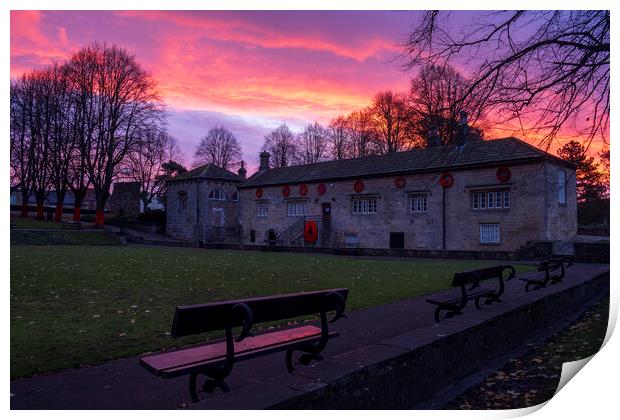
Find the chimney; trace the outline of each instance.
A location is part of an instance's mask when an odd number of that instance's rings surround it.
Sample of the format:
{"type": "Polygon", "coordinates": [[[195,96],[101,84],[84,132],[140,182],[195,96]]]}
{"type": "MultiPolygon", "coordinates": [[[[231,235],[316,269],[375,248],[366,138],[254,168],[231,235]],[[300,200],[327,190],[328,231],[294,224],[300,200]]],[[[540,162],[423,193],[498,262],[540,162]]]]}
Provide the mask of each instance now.
{"type": "Polygon", "coordinates": [[[270,166],[269,159],[270,161],[270,154],[266,151],[264,151],[260,153],[260,161],[259,172],[261,171],[268,170],[270,166]]]}
{"type": "Polygon", "coordinates": [[[437,128],[432,128],[428,130],[427,135],[427,147],[437,147],[442,145],[441,138],[439,134],[439,132],[437,128]]]}
{"type": "Polygon", "coordinates": [[[457,134],[456,143],[458,146],[462,146],[467,142],[469,134],[469,128],[467,119],[468,115],[466,111],[460,111],[460,120],[457,126],[457,134]]]}
{"type": "Polygon", "coordinates": [[[237,172],[240,177],[244,179],[246,178],[247,171],[244,167],[244,161],[241,161],[241,166],[238,170],[237,172]]]}

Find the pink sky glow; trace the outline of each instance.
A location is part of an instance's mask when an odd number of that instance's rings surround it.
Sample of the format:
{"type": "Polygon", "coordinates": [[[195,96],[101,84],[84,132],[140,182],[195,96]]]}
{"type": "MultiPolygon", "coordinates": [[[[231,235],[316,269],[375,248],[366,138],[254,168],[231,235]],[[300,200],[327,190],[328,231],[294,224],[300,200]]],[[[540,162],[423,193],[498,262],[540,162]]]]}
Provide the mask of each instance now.
{"type": "MultiPolygon", "coordinates": [[[[225,125],[239,140],[251,172],[257,165],[257,157],[266,134],[284,122],[296,131],[315,120],[326,124],[334,117],[368,105],[376,92],[383,89],[407,90],[411,74],[403,71],[396,59],[400,51],[396,43],[403,40],[415,21],[415,12],[374,11],[370,12],[340,11],[317,12],[269,11],[238,12],[211,11],[11,11],[11,77],[15,77],[27,70],[65,58],[82,46],[94,41],[113,43],[128,49],[154,76],[169,111],[169,130],[178,140],[185,157],[185,163],[191,165],[193,151],[199,140],[213,125],[225,125]]],[[[601,147],[596,143],[592,148],[597,152],[601,147]]],[[[456,65],[466,72],[468,68],[456,65]]]]}

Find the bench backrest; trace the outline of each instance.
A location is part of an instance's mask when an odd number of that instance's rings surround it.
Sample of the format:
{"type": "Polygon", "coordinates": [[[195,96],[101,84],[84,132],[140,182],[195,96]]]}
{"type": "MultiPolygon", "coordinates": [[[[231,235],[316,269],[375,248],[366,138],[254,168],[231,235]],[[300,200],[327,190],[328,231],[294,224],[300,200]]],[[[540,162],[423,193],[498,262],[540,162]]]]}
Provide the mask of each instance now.
{"type": "Polygon", "coordinates": [[[242,326],[248,307],[251,312],[250,316],[253,324],[291,318],[336,310],[342,313],[348,294],[348,288],[325,290],[236,300],[195,305],[180,306],[176,308],[171,332],[172,336],[177,337],[242,326]]]}
{"type": "Polygon", "coordinates": [[[479,269],[463,272],[459,272],[455,273],[453,278],[452,287],[459,287],[463,285],[473,284],[476,285],[481,281],[484,280],[496,278],[500,278],[503,274],[504,269],[509,266],[498,265],[500,266],[496,266],[479,269]]]}

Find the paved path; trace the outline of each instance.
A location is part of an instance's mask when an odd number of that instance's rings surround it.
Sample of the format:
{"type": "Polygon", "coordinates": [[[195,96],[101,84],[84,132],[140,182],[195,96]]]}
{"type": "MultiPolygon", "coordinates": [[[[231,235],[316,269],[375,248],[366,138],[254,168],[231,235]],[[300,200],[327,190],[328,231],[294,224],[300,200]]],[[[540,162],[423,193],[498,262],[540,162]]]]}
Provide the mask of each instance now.
{"type": "MultiPolygon", "coordinates": [[[[182,407],[189,401],[187,377],[165,380],[154,376],[138,365],[138,356],[113,361],[89,368],[76,369],[19,380],[11,381],[11,409],[173,409],[182,407]]],[[[453,323],[463,324],[496,316],[522,301],[525,294],[523,283],[517,280],[508,282],[502,303],[483,307],[480,311],[467,307],[465,315],[435,324],[433,317],[434,307],[425,302],[427,296],[352,312],[347,319],[339,321],[334,327],[342,335],[329,343],[323,354],[327,357],[342,355],[365,346],[385,340],[407,332],[422,329],[436,337],[453,323]]],[[[227,381],[233,392],[251,384],[257,379],[269,383],[271,378],[280,377],[286,372],[283,352],[258,359],[244,362],[235,367],[227,381]]],[[[609,271],[609,264],[576,264],[569,269],[563,282],[548,288],[531,292],[527,296],[537,298],[588,280],[609,271]]],[[[433,294],[435,298],[454,294],[454,291],[433,294]]],[[[279,390],[283,389],[273,379],[273,385],[279,390]]],[[[217,393],[208,398],[217,399],[217,393]]]]}

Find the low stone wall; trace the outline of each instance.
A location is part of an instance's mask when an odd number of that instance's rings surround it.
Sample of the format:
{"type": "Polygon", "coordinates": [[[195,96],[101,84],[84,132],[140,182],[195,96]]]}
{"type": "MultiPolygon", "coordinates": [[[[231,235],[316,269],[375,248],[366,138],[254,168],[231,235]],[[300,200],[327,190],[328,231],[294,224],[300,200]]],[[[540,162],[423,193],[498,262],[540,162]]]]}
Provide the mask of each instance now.
{"type": "MultiPolygon", "coordinates": [[[[570,314],[578,308],[609,289],[609,273],[528,303],[517,305],[512,309],[496,317],[467,328],[460,327],[458,323],[446,323],[428,327],[436,329],[439,335],[445,337],[422,343],[418,337],[425,335],[418,332],[412,332],[386,340],[370,349],[362,348],[354,352],[375,353],[365,358],[371,360],[375,356],[376,361],[347,374],[323,387],[299,396],[275,404],[268,408],[289,409],[392,409],[415,406],[429,399],[449,385],[474,373],[490,361],[523,343],[525,338],[570,314]]],[[[359,355],[350,355],[351,360],[359,360],[359,355]]]]}
{"type": "MultiPolygon", "coordinates": [[[[455,383],[473,374],[498,357],[523,344],[528,338],[537,334],[579,310],[586,304],[609,292],[609,271],[597,270],[590,275],[586,272],[576,273],[577,282],[557,284],[536,294],[526,293],[504,301],[487,312],[469,311],[458,317],[428,325],[327,357],[323,361],[307,366],[298,366],[294,374],[283,374],[213,398],[208,398],[188,408],[197,409],[400,409],[420,406],[455,383]]],[[[511,288],[521,288],[522,284],[509,283],[511,288]]]]}
{"type": "Polygon", "coordinates": [[[595,262],[610,263],[610,243],[583,243],[575,243],[574,245],[575,257],[577,261],[584,262],[595,262]]]}
{"type": "Polygon", "coordinates": [[[452,259],[495,260],[518,260],[517,252],[489,251],[421,250],[395,249],[348,248],[295,247],[289,246],[251,245],[223,244],[203,244],[202,248],[213,249],[247,250],[277,252],[316,253],[322,253],[338,255],[379,257],[427,258],[452,259]]]}

